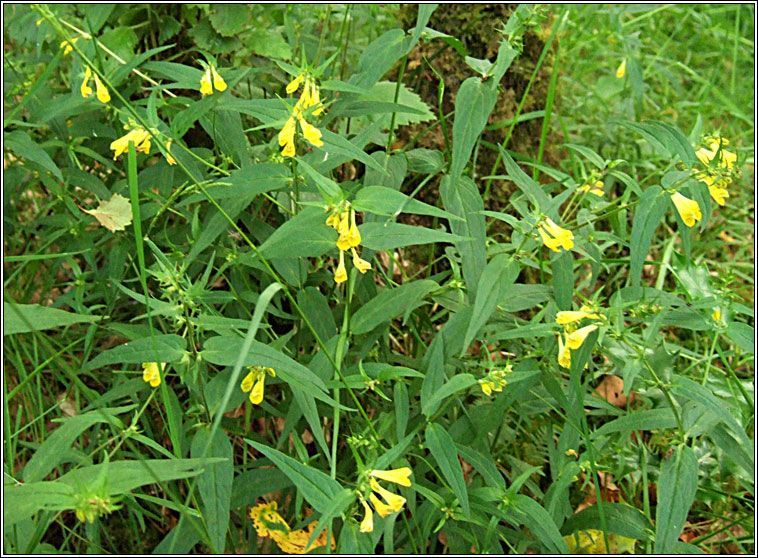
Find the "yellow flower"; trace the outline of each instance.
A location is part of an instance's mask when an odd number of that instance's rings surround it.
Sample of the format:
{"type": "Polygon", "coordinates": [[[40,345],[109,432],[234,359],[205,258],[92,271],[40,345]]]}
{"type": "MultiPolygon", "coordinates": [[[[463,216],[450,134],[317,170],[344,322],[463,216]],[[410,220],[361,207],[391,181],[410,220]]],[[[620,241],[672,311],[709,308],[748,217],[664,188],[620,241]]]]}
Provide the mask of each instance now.
{"type": "Polygon", "coordinates": [[[210,67],[213,83],[213,87],[219,91],[223,92],[227,89],[227,85],[214,66],[210,67]]]}
{"type": "Polygon", "coordinates": [[[203,96],[209,95],[213,94],[212,81],[211,70],[208,66],[200,81],[200,91],[203,96]]]}
{"type": "Polygon", "coordinates": [[[490,371],[485,378],[478,380],[481,388],[485,395],[490,396],[493,391],[501,392],[503,387],[508,384],[505,378],[506,372],[510,372],[512,369],[511,365],[507,365],[506,369],[495,369],[490,371]]]}
{"type": "Polygon", "coordinates": [[[110,94],[105,86],[101,81],[97,74],[94,74],[94,77],[96,85],[96,93],[97,97],[102,103],[106,103],[110,102],[111,98],[110,94]]]}
{"type": "Polygon", "coordinates": [[[139,127],[132,130],[125,135],[113,141],[110,145],[110,149],[114,150],[114,160],[123,153],[128,150],[128,146],[130,141],[134,143],[137,151],[142,151],[146,154],[149,154],[150,148],[150,133],[143,128],[139,127]]]}
{"type": "Polygon", "coordinates": [[[574,246],[573,239],[573,234],[569,231],[560,227],[553,222],[550,218],[546,217],[545,222],[539,225],[538,231],[546,247],[555,252],[560,252],[559,246],[566,250],[570,250],[574,246]]]}
{"type": "Polygon", "coordinates": [[[714,321],[718,323],[721,321],[721,312],[719,308],[715,308],[711,316],[714,321]]]}
{"type": "Polygon", "coordinates": [[[719,166],[726,169],[732,169],[737,158],[736,154],[723,148],[723,146],[729,144],[728,140],[717,136],[706,138],[706,142],[709,145],[710,149],[704,147],[696,151],[696,156],[704,165],[709,166],[721,148],[718,165],[719,166]]]}
{"type": "Polygon", "coordinates": [[[143,380],[151,385],[151,387],[157,387],[161,384],[161,379],[160,372],[165,370],[165,363],[161,363],[160,370],[157,362],[151,362],[149,363],[142,363],[142,368],[144,369],[143,376],[143,380]]]}
{"type": "Polygon", "coordinates": [[[365,533],[369,533],[373,531],[373,512],[371,508],[365,501],[366,500],[361,499],[361,504],[363,505],[365,512],[365,516],[363,520],[360,525],[360,532],[365,533]]]}
{"type": "Polygon", "coordinates": [[[567,369],[571,367],[571,356],[569,347],[564,345],[563,338],[559,333],[558,339],[559,347],[558,357],[558,361],[559,365],[567,369]]]}
{"type": "Polygon", "coordinates": [[[306,121],[302,116],[298,117],[303,134],[303,135],[308,142],[317,147],[320,147],[324,145],[321,138],[321,134],[320,130],[311,124],[306,121]]]}
{"type": "Polygon", "coordinates": [[[671,198],[682,220],[686,226],[690,227],[694,226],[695,222],[702,220],[702,214],[699,206],[697,202],[688,198],[677,192],[671,195],[671,198]]]}
{"type": "Polygon", "coordinates": [[[243,392],[250,392],[249,398],[252,404],[257,405],[262,402],[264,393],[264,386],[266,374],[276,377],[275,371],[269,367],[251,366],[248,367],[249,373],[241,383],[241,388],[243,392]]]}
{"type": "MultiPolygon", "coordinates": [[[[67,56],[73,49],[72,45],[78,41],[79,37],[74,37],[70,42],[68,41],[64,41],[60,44],[60,48],[63,48],[64,50],[63,56],[67,56]]],[[[41,21],[43,20],[41,18],[37,24],[38,26],[41,21]]]]}
{"type": "Polygon", "coordinates": [[[588,192],[600,197],[604,196],[603,182],[599,180],[595,180],[592,184],[588,183],[578,188],[578,191],[583,192],[588,192]]]}
{"type": "Polygon", "coordinates": [[[335,272],[334,279],[337,284],[339,284],[347,280],[347,274],[344,261],[344,251],[340,250],[340,261],[337,269],[335,272]]]}
{"type": "Polygon", "coordinates": [[[591,319],[601,319],[599,314],[587,312],[583,310],[578,311],[559,311],[556,315],[556,324],[564,325],[579,321],[586,318],[591,319]]]}
{"type": "Polygon", "coordinates": [[[305,77],[303,73],[302,73],[286,85],[286,93],[291,94],[295,92],[299,87],[305,77]]]}
{"type": "Polygon", "coordinates": [[[624,77],[626,73],[626,59],[623,59],[616,71],[616,77],[620,79],[624,77]]]}
{"type": "Polygon", "coordinates": [[[173,141],[174,140],[170,139],[167,141],[166,148],[166,160],[169,165],[176,165],[176,161],[170,152],[172,145],[173,141]]]}
{"type": "Polygon", "coordinates": [[[385,504],[380,500],[376,497],[374,493],[371,493],[369,497],[375,509],[379,515],[383,518],[391,514],[394,510],[389,506],[385,504]]]}
{"type": "Polygon", "coordinates": [[[90,67],[86,65],[84,78],[80,87],[80,90],[82,97],[87,98],[93,91],[91,87],[89,87],[88,82],[92,74],[90,67]]]}
{"type": "MultiPolygon", "coordinates": [[[[397,494],[392,493],[384,488],[371,476],[370,481],[371,488],[373,492],[381,496],[387,504],[389,509],[394,512],[400,511],[406,502],[405,498],[397,494]]],[[[387,516],[385,512],[384,516],[382,511],[387,512],[386,508],[377,508],[376,511],[383,517],[387,516]]],[[[372,498],[372,502],[374,502],[374,498],[372,498]]]]}
{"type": "Polygon", "coordinates": [[[409,478],[413,471],[408,467],[404,467],[399,469],[389,470],[373,470],[369,472],[369,477],[373,478],[377,478],[403,486],[410,487],[411,485],[409,478]]]}
{"type": "Polygon", "coordinates": [[[360,273],[365,274],[371,267],[370,263],[360,258],[360,257],[356,251],[355,248],[351,248],[353,259],[353,265],[358,269],[360,273]]]}
{"type": "Polygon", "coordinates": [[[314,106],[318,107],[312,111],[313,116],[319,115],[323,110],[323,106],[320,101],[319,90],[315,83],[315,80],[310,80],[310,86],[309,103],[306,107],[314,106]]]}
{"type": "Polygon", "coordinates": [[[586,338],[590,333],[598,328],[598,326],[593,324],[582,328],[569,334],[566,339],[567,347],[573,350],[580,348],[586,338]]]}

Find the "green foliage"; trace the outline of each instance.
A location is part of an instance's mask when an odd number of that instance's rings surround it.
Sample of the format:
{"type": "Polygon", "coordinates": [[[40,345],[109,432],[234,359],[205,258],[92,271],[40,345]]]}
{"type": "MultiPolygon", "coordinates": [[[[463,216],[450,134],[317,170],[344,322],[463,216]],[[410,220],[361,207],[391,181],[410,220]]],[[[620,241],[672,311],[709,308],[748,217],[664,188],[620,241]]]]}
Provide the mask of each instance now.
{"type": "Polygon", "coordinates": [[[754,436],[753,130],[751,6],[553,6],[475,7],[466,26],[452,5],[420,5],[409,12],[387,5],[85,5],[6,5],[4,223],[4,550],[15,553],[323,553],[561,553],[608,548],[644,553],[753,552],[754,436]],[[533,150],[513,128],[530,120],[541,125],[533,150]]]}

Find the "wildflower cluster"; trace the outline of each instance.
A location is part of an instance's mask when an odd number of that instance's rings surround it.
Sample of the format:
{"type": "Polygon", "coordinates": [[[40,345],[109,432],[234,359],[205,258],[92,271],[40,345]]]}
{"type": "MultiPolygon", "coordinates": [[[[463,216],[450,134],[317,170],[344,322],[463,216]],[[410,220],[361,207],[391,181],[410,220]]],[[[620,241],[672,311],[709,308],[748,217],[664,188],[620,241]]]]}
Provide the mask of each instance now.
{"type": "Polygon", "coordinates": [[[504,369],[491,369],[484,378],[478,380],[482,390],[485,395],[490,396],[493,391],[501,392],[503,387],[507,384],[506,375],[512,373],[512,365],[508,364],[504,369]]]}
{"type": "MultiPolygon", "coordinates": [[[[267,537],[272,538],[283,552],[291,554],[304,554],[312,550],[326,545],[327,539],[327,534],[324,530],[310,545],[307,544],[317,523],[316,521],[311,522],[305,529],[292,530],[284,519],[277,511],[278,505],[276,501],[270,501],[253,507],[249,513],[259,537],[267,537]]],[[[333,551],[336,545],[332,536],[331,546],[333,551]]]]}
{"type": "MultiPolygon", "coordinates": [[[[114,160],[127,151],[129,142],[133,142],[137,152],[141,151],[146,154],[149,154],[151,146],[151,138],[156,134],[156,130],[148,130],[136,124],[131,119],[129,124],[124,125],[124,129],[130,131],[126,134],[110,143],[110,149],[114,151],[114,160]]],[[[175,165],[176,161],[170,152],[173,141],[170,137],[166,144],[166,160],[169,165],[175,165]]]]}
{"type": "Polygon", "coordinates": [[[707,167],[707,170],[697,172],[696,178],[707,185],[711,196],[720,206],[725,205],[725,199],[729,197],[727,187],[732,181],[732,175],[739,170],[734,167],[738,155],[723,148],[723,146],[729,144],[728,139],[715,136],[705,138],[706,146],[699,149],[695,153],[700,162],[707,167]]]}
{"type": "Polygon", "coordinates": [[[571,364],[571,350],[576,350],[580,348],[587,336],[598,328],[598,324],[591,324],[576,330],[576,323],[586,319],[593,320],[602,320],[601,316],[593,311],[587,306],[582,306],[579,311],[561,311],[556,314],[556,323],[564,326],[564,331],[558,335],[559,350],[558,357],[558,361],[559,365],[565,368],[570,368],[571,364]]]}
{"type": "Polygon", "coordinates": [[[566,250],[570,250],[574,245],[573,239],[574,237],[571,231],[561,228],[548,217],[544,217],[544,220],[538,225],[538,231],[545,246],[555,252],[560,252],[559,246],[566,250]]]}
{"type": "Polygon", "coordinates": [[[266,374],[275,377],[276,373],[272,368],[257,366],[248,367],[249,372],[240,385],[243,392],[250,392],[249,398],[252,404],[257,405],[262,402],[264,393],[264,386],[266,374]]]}
{"type": "Polygon", "coordinates": [[[350,249],[353,259],[353,264],[362,274],[371,269],[371,264],[361,258],[356,250],[361,241],[361,236],[356,224],[356,217],[355,210],[351,208],[349,202],[343,201],[335,208],[326,220],[325,224],[332,227],[340,234],[336,244],[340,251],[340,260],[334,276],[335,282],[339,284],[347,280],[347,274],[344,259],[344,253],[350,249]]]}
{"type": "Polygon", "coordinates": [[[207,65],[206,70],[200,81],[200,91],[203,96],[211,95],[215,89],[222,92],[226,90],[227,85],[216,69],[213,65],[207,65]]]}
{"type": "Polygon", "coordinates": [[[315,116],[321,114],[324,108],[320,100],[319,90],[313,78],[302,73],[289,83],[285,89],[288,94],[295,93],[302,82],[304,86],[301,95],[284,126],[278,136],[279,145],[283,148],[281,154],[285,157],[293,157],[295,153],[295,141],[296,121],[299,122],[304,138],[310,143],[318,148],[324,145],[321,136],[321,132],[314,126],[305,120],[304,112],[312,108],[311,114],[315,116]]]}
{"type": "MultiPolygon", "coordinates": [[[[407,499],[397,494],[395,494],[384,488],[377,482],[376,478],[389,482],[408,487],[412,485],[409,478],[412,472],[410,468],[405,467],[400,469],[388,470],[373,470],[368,473],[371,491],[369,495],[369,499],[374,509],[382,518],[401,510],[407,499]]],[[[360,499],[365,511],[365,515],[360,527],[360,531],[365,533],[373,531],[373,511],[361,494],[360,499]]]]}

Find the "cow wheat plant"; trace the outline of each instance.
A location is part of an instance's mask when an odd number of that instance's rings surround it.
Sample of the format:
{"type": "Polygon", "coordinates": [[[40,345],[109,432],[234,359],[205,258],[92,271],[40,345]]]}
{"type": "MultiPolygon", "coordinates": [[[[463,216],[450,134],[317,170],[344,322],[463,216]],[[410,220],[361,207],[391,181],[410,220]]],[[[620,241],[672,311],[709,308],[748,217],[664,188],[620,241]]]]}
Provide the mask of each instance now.
{"type": "Polygon", "coordinates": [[[5,4],[4,8],[4,200],[3,549],[10,553],[752,553],[754,549],[753,6],[516,6],[493,27],[474,17],[456,36],[441,28],[453,5],[403,6],[416,22],[406,26],[397,5],[5,4]],[[472,49],[472,33],[488,38],[485,58],[472,49]]]}

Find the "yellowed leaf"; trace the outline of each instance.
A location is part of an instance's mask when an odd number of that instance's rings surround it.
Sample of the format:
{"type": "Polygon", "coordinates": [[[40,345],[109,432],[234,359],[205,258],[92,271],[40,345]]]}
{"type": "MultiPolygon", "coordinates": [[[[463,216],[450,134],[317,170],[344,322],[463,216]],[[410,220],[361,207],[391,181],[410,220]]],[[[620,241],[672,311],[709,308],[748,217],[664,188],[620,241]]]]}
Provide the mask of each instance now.
{"type": "Polygon", "coordinates": [[[608,540],[610,547],[610,552],[608,552],[603,536],[602,532],[598,530],[591,529],[578,532],[578,541],[574,534],[563,537],[568,549],[571,554],[634,554],[634,549],[635,543],[634,539],[626,538],[612,533],[608,533],[608,540]]]}
{"type": "Polygon", "coordinates": [[[109,201],[101,201],[97,209],[83,211],[95,217],[99,222],[103,226],[112,232],[120,230],[124,230],[127,225],[131,224],[132,220],[132,210],[130,202],[128,199],[117,193],[113,195],[109,201]]]}

